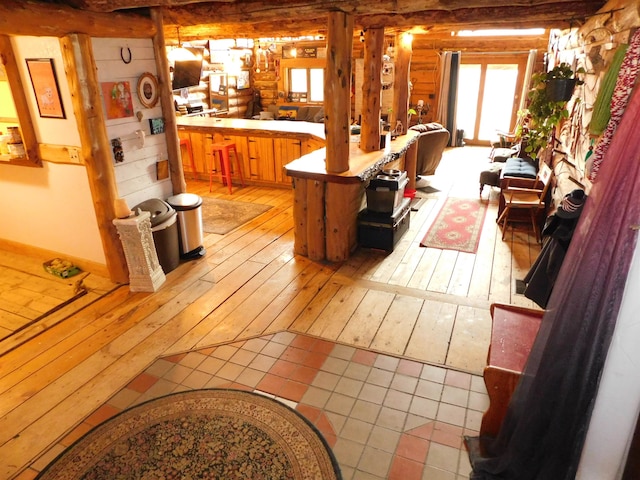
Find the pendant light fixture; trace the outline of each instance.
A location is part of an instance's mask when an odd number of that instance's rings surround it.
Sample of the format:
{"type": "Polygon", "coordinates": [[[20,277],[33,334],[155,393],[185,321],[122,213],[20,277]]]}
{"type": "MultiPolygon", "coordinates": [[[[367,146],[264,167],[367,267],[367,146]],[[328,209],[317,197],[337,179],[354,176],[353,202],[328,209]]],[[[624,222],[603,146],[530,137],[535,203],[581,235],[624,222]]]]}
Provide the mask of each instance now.
{"type": "Polygon", "coordinates": [[[181,42],[180,35],[180,26],[177,27],[178,47],[171,49],[168,54],[168,60],[173,63],[177,60],[179,61],[186,60],[195,60],[196,58],[195,54],[183,47],[181,42]]]}

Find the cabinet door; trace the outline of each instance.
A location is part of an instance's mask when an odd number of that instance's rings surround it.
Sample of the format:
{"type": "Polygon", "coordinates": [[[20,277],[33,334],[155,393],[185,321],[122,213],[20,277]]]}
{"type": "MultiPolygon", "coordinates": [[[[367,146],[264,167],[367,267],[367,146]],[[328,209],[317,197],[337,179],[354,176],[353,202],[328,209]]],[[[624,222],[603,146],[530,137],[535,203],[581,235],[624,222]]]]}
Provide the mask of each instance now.
{"type": "Polygon", "coordinates": [[[264,181],[275,182],[274,147],[273,139],[266,137],[248,137],[249,165],[250,178],[264,181]]]}
{"type": "Polygon", "coordinates": [[[273,140],[274,144],[275,180],[280,183],[288,183],[288,180],[284,171],[284,165],[301,157],[302,155],[302,141],[295,139],[277,138],[273,140]]]}
{"type": "Polygon", "coordinates": [[[325,147],[325,142],[314,138],[307,138],[303,143],[303,150],[302,154],[305,155],[321,148],[325,147]]]}
{"type": "MultiPolygon", "coordinates": [[[[184,139],[189,141],[194,159],[196,170],[200,179],[204,175],[208,175],[208,171],[207,166],[209,165],[208,161],[210,146],[208,149],[207,145],[210,145],[210,141],[207,143],[206,135],[201,133],[180,131],[178,133],[180,140],[184,139]]],[[[185,174],[191,173],[191,169],[190,162],[188,158],[188,152],[186,146],[181,145],[180,148],[183,167],[185,174]]]]}

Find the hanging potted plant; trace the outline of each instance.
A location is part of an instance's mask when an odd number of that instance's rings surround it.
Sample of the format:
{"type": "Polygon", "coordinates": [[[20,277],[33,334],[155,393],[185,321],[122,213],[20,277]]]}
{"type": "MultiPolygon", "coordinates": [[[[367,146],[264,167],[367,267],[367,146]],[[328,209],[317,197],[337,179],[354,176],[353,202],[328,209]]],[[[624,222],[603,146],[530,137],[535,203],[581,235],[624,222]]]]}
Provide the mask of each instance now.
{"type": "MultiPolygon", "coordinates": [[[[575,77],[572,68],[566,63],[561,63],[546,74],[546,94],[550,101],[567,101],[571,99],[575,86],[584,83],[583,81],[575,77]]],[[[581,67],[576,73],[584,73],[584,71],[581,67]]]]}
{"type": "MultiPolygon", "coordinates": [[[[529,103],[527,108],[519,113],[524,119],[520,133],[524,152],[530,157],[535,159],[540,151],[548,146],[554,136],[555,130],[559,124],[570,116],[566,106],[568,101],[571,97],[574,86],[584,82],[574,77],[574,73],[568,64],[562,63],[550,71],[538,73],[532,76],[532,87],[528,94],[529,103]],[[561,80],[572,80],[570,87],[565,87],[565,95],[559,99],[556,95],[556,86],[550,86],[556,82],[565,83],[561,80]],[[568,89],[568,98],[566,93],[568,89]]],[[[584,73],[583,69],[579,69],[576,73],[584,73]]]]}

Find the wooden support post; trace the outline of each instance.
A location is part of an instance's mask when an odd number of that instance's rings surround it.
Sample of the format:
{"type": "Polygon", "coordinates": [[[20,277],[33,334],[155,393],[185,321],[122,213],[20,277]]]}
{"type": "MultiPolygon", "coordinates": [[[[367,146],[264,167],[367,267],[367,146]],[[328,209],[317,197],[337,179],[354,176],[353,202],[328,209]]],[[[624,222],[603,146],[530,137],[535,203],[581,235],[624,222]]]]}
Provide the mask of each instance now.
{"type": "Polygon", "coordinates": [[[307,197],[306,201],[307,207],[307,249],[309,258],[315,261],[324,260],[326,251],[325,242],[325,182],[314,180],[307,180],[307,197]]]}
{"type": "Polygon", "coordinates": [[[293,178],[292,182],[294,197],[293,211],[294,223],[294,253],[299,255],[308,256],[307,224],[307,184],[308,180],[299,178],[293,178]]]}
{"type": "Polygon", "coordinates": [[[409,85],[410,78],[410,68],[412,53],[412,35],[408,32],[396,34],[395,47],[396,56],[395,63],[394,92],[394,97],[391,128],[394,129],[398,119],[402,125],[402,132],[406,133],[408,126],[409,85]]]}
{"type": "Polygon", "coordinates": [[[96,66],[92,51],[91,36],[84,34],[74,34],[60,40],[66,73],[81,141],[83,157],[84,157],[98,225],[110,278],[115,283],[128,283],[129,279],[128,269],[124,252],[118,233],[112,221],[116,218],[114,202],[118,196],[115,175],[111,153],[111,146],[106,132],[105,119],[96,66]]]}
{"type": "Polygon", "coordinates": [[[329,12],[327,41],[328,49],[326,64],[324,94],[326,146],[326,171],[333,173],[339,173],[349,170],[350,117],[351,67],[353,28],[353,15],[338,11],[329,12]]]}
{"type": "Polygon", "coordinates": [[[367,29],[365,33],[364,58],[364,73],[362,93],[363,97],[362,105],[363,105],[360,148],[366,152],[370,152],[380,150],[380,132],[381,94],[382,81],[381,80],[382,61],[384,42],[384,27],[367,29]]]}
{"type": "Polygon", "coordinates": [[[162,9],[158,8],[151,8],[151,18],[155,25],[156,33],[153,37],[153,42],[159,85],[159,93],[165,124],[165,135],[169,160],[169,168],[172,185],[173,193],[177,194],[186,192],[186,183],[184,177],[184,173],[176,121],[175,111],[172,94],[168,59],[166,52],[163,25],[163,18],[162,9]]]}
{"type": "Polygon", "coordinates": [[[326,189],[326,259],[332,262],[338,262],[346,260],[357,245],[357,216],[362,207],[364,195],[364,183],[341,184],[328,182],[326,189]]]}

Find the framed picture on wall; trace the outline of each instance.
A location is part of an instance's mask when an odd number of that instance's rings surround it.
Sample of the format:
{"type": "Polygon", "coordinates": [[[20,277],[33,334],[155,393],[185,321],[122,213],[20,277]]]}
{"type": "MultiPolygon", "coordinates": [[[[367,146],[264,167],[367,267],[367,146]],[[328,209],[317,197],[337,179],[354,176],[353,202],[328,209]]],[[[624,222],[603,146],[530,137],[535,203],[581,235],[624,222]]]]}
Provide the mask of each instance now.
{"type": "Polygon", "coordinates": [[[57,118],[62,119],[66,118],[63,104],[61,98],[53,61],[51,58],[27,58],[26,62],[33,88],[40,116],[44,118],[57,118]]]}
{"type": "Polygon", "coordinates": [[[249,71],[247,70],[243,70],[241,71],[240,71],[237,77],[237,88],[238,90],[250,88],[250,80],[249,71]]]}
{"type": "Polygon", "coordinates": [[[110,119],[125,118],[134,116],[134,112],[130,85],[128,81],[121,81],[119,82],[102,82],[101,86],[106,112],[106,118],[110,119]]]}
{"type": "Polygon", "coordinates": [[[139,77],[137,87],[137,96],[142,105],[147,108],[151,108],[155,106],[158,100],[158,83],[156,78],[153,74],[146,72],[139,77]]]}

